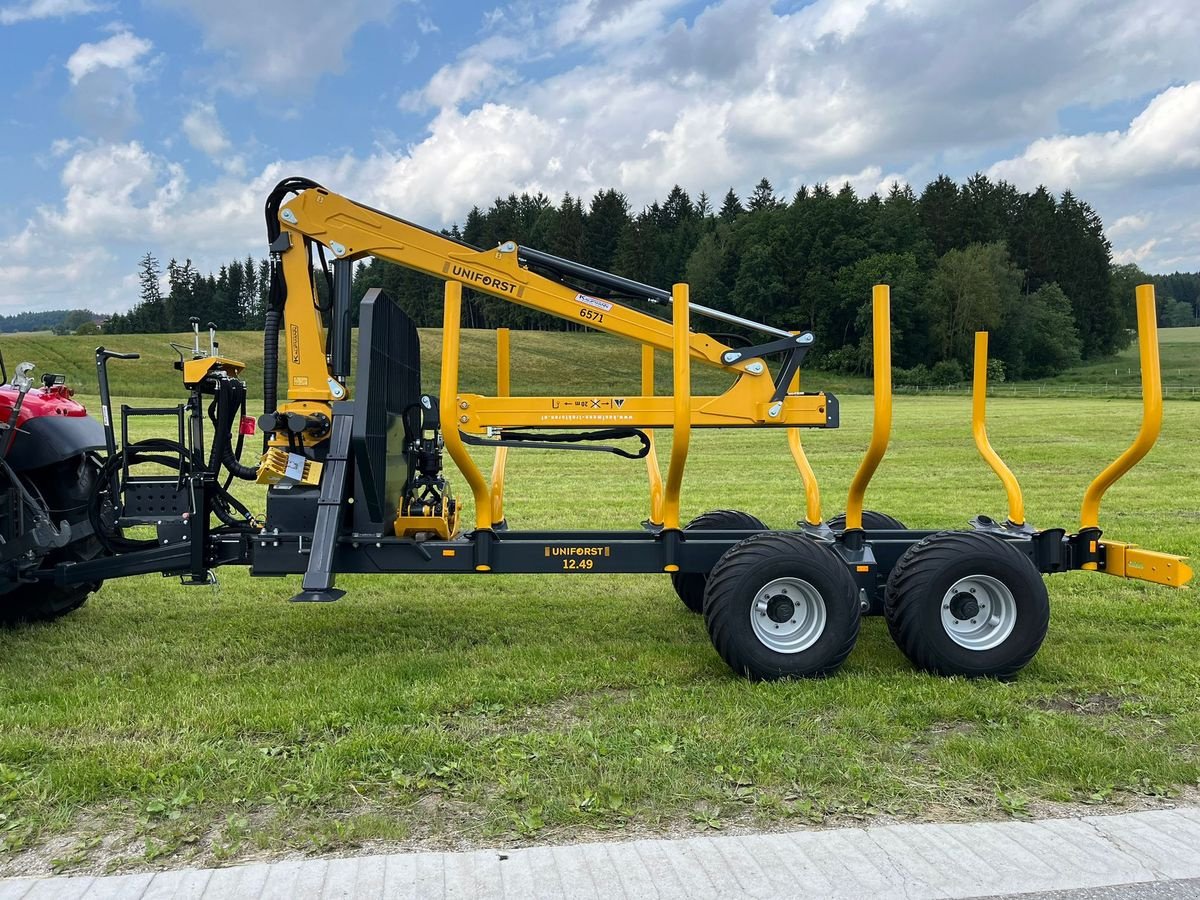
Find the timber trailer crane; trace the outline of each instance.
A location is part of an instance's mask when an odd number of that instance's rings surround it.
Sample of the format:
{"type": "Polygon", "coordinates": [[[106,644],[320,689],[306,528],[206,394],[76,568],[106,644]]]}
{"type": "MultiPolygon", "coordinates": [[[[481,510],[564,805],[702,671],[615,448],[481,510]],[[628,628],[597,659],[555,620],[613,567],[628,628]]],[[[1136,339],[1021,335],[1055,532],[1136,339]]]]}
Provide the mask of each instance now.
{"type": "Polygon", "coordinates": [[[987,442],[986,421],[987,334],[976,335],[973,430],[978,450],[1003,483],[1009,506],[1005,522],[977,515],[968,531],[918,531],[863,507],[867,487],[888,446],[892,414],[889,288],[873,288],[874,414],[871,442],[850,486],[844,515],[824,521],[818,483],[801,441],[799,429],[838,427],[838,402],[831,393],[799,391],[799,369],[814,335],[782,330],[690,302],[687,284],[666,291],[509,242],[481,250],[334,194],[306,178],[281,181],[266,200],[271,282],[265,329],[263,452],[256,467],[240,462],[243,440],[250,431],[242,363],[222,355],[212,326],[205,350],[195,321],[193,347],[175,345],[188,401],[158,408],[120,407],[120,443],[106,375],[108,362],[124,356],[99,347],[96,357],[104,425],[87,418],[56,375],[34,397],[26,363],[0,395],[9,428],[0,438],[0,609],[12,618],[48,618],[78,606],[105,579],[155,572],[204,585],[222,565],[248,565],[256,576],[303,575],[298,601],[336,601],[335,576],[344,573],[668,573],[683,604],[704,616],[715,648],[734,671],[754,679],[824,675],[836,670],[854,647],[862,614],[883,614],[899,647],[917,667],[944,675],[1012,677],[1032,659],[1045,637],[1050,609],[1043,575],[1081,569],[1179,587],[1192,578],[1185,559],[1102,537],[1098,514],[1104,492],[1150,450],[1161,428],[1162,404],[1153,286],[1137,288],[1144,419],[1135,442],[1091,483],[1084,496],[1079,529],[1035,528],[1027,521],[1019,482],[987,442]],[[508,329],[497,329],[497,397],[459,392],[461,291],[465,287],[633,341],[641,347],[641,396],[511,396],[508,329]],[[533,531],[507,527],[503,477],[509,451],[526,447],[606,451],[646,461],[650,492],[648,520],[631,530],[533,531]],[[680,493],[692,428],[783,428],[805,490],[805,514],[795,530],[775,531],[744,511],[716,510],[681,524],[680,493]],[[443,347],[438,395],[421,393],[420,337],[409,316],[379,289],[369,290],[360,307],[357,372],[351,380],[351,285],[353,264],[371,255],[444,281],[443,347]],[[765,335],[760,344],[735,348],[689,327],[692,313],[765,335]],[[719,396],[692,396],[689,369],[697,361],[736,377],[719,396]],[[265,520],[256,519],[229,490],[235,478],[267,485],[265,520]],[[466,521],[442,471],[446,453],[471,489],[474,521],[466,521]],[[174,422],[170,437],[130,441],[130,420],[150,415],[174,422]],[[654,352],[672,356],[673,394],[654,395],[654,352]],[[665,480],[657,462],[653,429],[673,430],[665,480]],[[490,478],[474,463],[467,446],[495,448],[490,478]],[[329,282],[328,305],[319,303],[313,275],[317,258],[329,282]],[[636,309],[630,303],[669,304],[669,321],[636,309]],[[280,354],[286,363],[286,399],[276,396],[280,354]],[[63,471],[74,474],[69,488],[52,487],[63,471]],[[153,538],[130,537],[139,525],[153,538]]]}

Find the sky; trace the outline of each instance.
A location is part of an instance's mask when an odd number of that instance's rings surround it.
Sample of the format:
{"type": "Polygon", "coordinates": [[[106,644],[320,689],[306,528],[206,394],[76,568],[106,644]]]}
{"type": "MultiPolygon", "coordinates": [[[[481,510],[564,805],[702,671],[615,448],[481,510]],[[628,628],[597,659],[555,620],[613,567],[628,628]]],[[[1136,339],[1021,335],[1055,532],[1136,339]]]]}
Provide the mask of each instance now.
{"type": "Polygon", "coordinates": [[[613,186],[626,194],[636,212],[677,184],[719,200],[730,187],[744,197],[764,175],[785,196],[803,184],[848,182],[863,196],[900,180],[919,190],[939,172],[963,180],[978,171],[1025,189],[1072,190],[1093,205],[1106,224],[1115,259],[1155,272],[1200,270],[1200,23],[1195,0],[791,0],[715,0],[566,0],[556,3],[396,0],[0,0],[0,182],[7,214],[0,222],[0,313],[56,308],[126,309],[138,300],[137,262],[148,250],[161,260],[190,258],[205,273],[233,258],[266,255],[262,204],[273,183],[289,175],[305,175],[348,197],[435,229],[462,221],[470,208],[521,190],[582,196],[613,186]]]}

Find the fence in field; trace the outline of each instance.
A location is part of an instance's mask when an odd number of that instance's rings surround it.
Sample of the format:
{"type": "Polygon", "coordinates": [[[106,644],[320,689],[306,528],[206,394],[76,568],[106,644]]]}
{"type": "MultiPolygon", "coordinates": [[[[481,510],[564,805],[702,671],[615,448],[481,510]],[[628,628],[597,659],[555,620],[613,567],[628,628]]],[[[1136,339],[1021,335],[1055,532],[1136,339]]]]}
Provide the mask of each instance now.
{"type": "MultiPolygon", "coordinates": [[[[1120,384],[1096,383],[1088,384],[1024,383],[1009,383],[989,384],[987,391],[988,397],[1013,397],[1024,398],[1087,397],[1121,399],[1137,399],[1141,397],[1141,386],[1136,384],[1120,384]]],[[[972,389],[970,383],[945,386],[912,386],[896,385],[893,391],[898,394],[971,395],[972,389]]],[[[1163,385],[1163,399],[1200,400],[1200,385],[1163,385]]]]}

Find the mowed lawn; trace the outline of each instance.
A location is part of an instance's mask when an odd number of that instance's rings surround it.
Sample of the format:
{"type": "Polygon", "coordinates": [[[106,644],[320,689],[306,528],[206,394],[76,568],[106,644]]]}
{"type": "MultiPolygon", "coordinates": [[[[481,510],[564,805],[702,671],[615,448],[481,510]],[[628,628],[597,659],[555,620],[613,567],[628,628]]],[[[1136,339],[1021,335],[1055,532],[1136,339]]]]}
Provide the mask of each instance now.
{"type": "MultiPolygon", "coordinates": [[[[1200,327],[1180,327],[1159,329],[1159,345],[1162,380],[1170,395],[1195,398],[1200,395],[1200,327]]],[[[1140,375],[1137,340],[1133,340],[1131,345],[1113,357],[1090,361],[1068,370],[1060,375],[1040,382],[1048,387],[1054,385],[1105,386],[1110,388],[1137,387],[1140,383],[1140,375]]]]}
{"type": "MultiPolygon", "coordinates": [[[[1050,634],[1040,655],[1015,683],[940,679],[915,672],[893,645],[882,620],[869,618],[843,671],[828,680],[755,685],[733,676],[709,645],[703,619],[686,612],[663,575],[343,577],[348,597],[331,605],[289,605],[299,579],[257,580],[230,568],[215,591],[149,575],[109,584],[81,610],[56,624],[0,633],[0,872],[83,871],[220,862],[297,852],[349,852],[357,847],[456,847],[903,819],[966,819],[1029,814],[1057,801],[1117,809],[1188,791],[1200,780],[1200,610],[1195,589],[1175,591],[1084,572],[1052,577],[1050,634]]],[[[1075,527],[1084,486],[1135,434],[1141,409],[1137,401],[992,400],[991,439],[1022,480],[1033,523],[1075,527]]],[[[898,398],[893,446],[868,494],[868,504],[920,528],[961,527],[977,512],[1004,517],[1003,492],[972,449],[966,397],[898,398]]],[[[648,507],[644,464],[597,455],[524,451],[509,456],[508,517],[514,528],[637,527],[648,507]]],[[[1163,550],[1200,557],[1200,482],[1195,450],[1200,404],[1169,403],[1161,446],[1108,495],[1101,514],[1108,535],[1163,550]]],[[[785,529],[803,512],[803,493],[780,431],[696,432],[684,486],[685,516],[732,505],[785,529]]],[[[845,397],[840,431],[806,432],[806,445],[821,477],[826,515],[837,513],[870,429],[870,397],[845,397]]],[[[261,511],[262,494],[242,492],[261,511]]]]}

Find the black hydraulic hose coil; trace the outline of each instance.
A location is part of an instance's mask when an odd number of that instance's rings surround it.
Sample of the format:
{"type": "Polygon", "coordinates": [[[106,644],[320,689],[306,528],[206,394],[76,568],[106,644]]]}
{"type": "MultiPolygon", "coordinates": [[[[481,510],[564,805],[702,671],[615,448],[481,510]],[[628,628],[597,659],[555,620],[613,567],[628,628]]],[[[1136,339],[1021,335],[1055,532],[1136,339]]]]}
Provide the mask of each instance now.
{"type": "MultiPolygon", "coordinates": [[[[281,315],[279,311],[271,309],[266,312],[264,322],[263,385],[263,409],[265,413],[274,413],[277,408],[278,344],[279,323],[281,315]]],[[[264,432],[263,439],[263,452],[266,452],[268,441],[268,433],[264,432]]]]}

